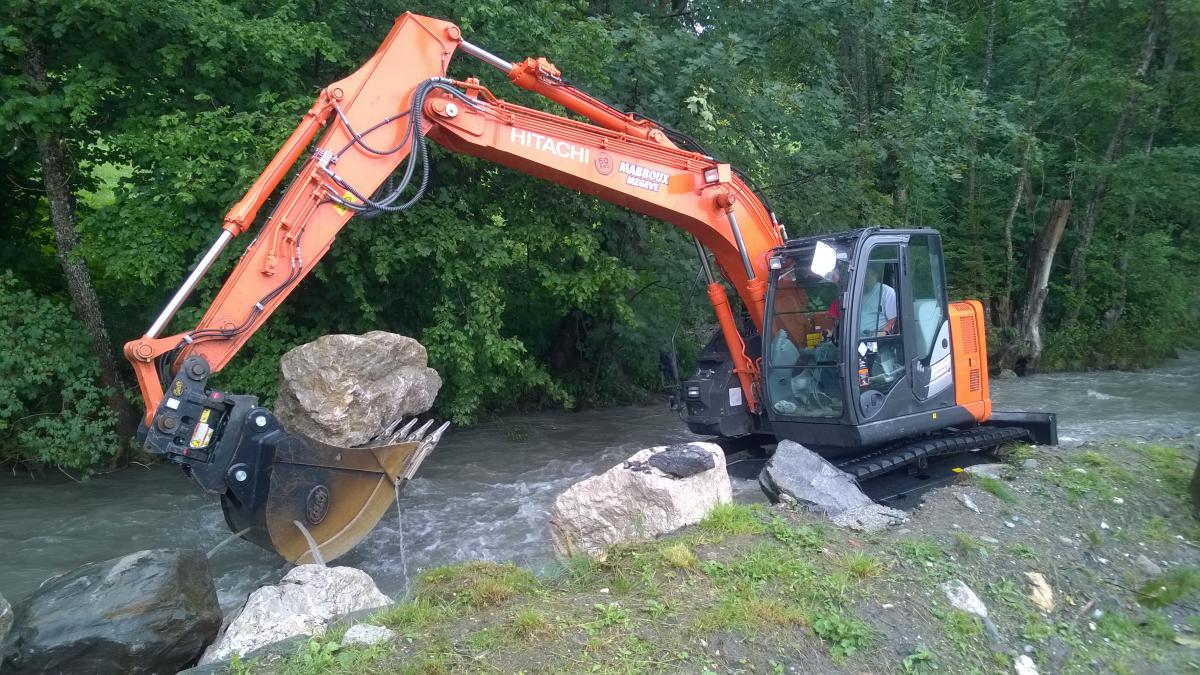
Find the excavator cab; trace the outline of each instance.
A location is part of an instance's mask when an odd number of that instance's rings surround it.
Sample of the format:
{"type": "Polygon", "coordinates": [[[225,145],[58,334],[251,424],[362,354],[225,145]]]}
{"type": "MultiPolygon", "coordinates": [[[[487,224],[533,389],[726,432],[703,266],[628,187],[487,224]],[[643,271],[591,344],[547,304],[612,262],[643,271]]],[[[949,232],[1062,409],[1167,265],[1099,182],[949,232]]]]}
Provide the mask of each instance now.
{"type": "Polygon", "coordinates": [[[743,338],[760,341],[762,398],[758,412],[732,405],[723,394],[736,383],[721,368],[721,345],[709,345],[696,376],[684,384],[688,424],[694,432],[729,436],[728,429],[800,442],[834,461],[851,464],[865,456],[909,453],[908,461],[965,448],[968,442],[1024,440],[1055,443],[1053,415],[992,412],[986,366],[986,336],[979,302],[951,302],[947,299],[941,237],[936,231],[868,228],[827,236],[794,239],[769,253],[766,308],[763,334],[743,338]],[[915,442],[920,451],[909,452],[915,442]]]}

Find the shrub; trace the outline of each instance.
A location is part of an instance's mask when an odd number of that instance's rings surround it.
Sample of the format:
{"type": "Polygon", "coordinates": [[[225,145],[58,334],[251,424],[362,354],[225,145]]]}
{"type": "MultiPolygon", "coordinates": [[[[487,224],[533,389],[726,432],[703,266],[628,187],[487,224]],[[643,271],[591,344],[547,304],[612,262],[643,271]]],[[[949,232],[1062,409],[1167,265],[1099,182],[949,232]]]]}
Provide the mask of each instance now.
{"type": "Polygon", "coordinates": [[[115,415],[105,404],[106,391],[97,385],[98,365],[90,350],[90,339],[65,302],[37,295],[21,285],[9,272],[0,273],[0,376],[0,464],[17,463],[38,468],[51,467],[87,471],[115,454],[119,446],[115,430],[115,415]]]}

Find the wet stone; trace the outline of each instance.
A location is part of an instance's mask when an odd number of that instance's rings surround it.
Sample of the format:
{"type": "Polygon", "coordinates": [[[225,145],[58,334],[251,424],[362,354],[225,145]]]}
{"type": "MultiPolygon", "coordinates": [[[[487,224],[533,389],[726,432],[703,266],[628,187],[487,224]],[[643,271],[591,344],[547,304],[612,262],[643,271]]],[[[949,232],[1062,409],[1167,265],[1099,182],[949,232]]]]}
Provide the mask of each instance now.
{"type": "Polygon", "coordinates": [[[205,554],[196,550],[149,550],[102,562],[91,563],[49,580],[15,610],[12,628],[4,643],[4,672],[12,674],[57,673],[152,673],[175,672],[197,660],[205,645],[214,639],[221,625],[221,612],[205,554]]]}
{"type": "Polygon", "coordinates": [[[688,444],[671,445],[659,453],[651,455],[647,461],[652,466],[669,475],[679,478],[685,478],[715,468],[716,462],[712,453],[688,444]]]}

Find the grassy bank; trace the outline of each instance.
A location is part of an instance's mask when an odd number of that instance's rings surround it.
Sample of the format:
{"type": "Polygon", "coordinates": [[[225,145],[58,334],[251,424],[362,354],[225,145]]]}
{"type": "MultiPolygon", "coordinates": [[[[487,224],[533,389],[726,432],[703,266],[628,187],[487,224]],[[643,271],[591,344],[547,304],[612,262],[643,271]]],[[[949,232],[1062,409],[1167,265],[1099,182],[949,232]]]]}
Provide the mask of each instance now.
{"type": "Polygon", "coordinates": [[[608,672],[905,673],[1013,672],[1013,659],[1027,653],[1043,672],[1177,672],[1197,670],[1200,656],[1200,530],[1189,514],[1187,491],[1195,453],[1184,441],[1161,444],[1113,442],[1066,450],[1015,449],[1003,480],[981,480],[964,474],[958,483],[932,492],[904,527],[872,536],[835,529],[806,514],[785,509],[731,505],[719,508],[698,526],[668,539],[612,550],[604,561],[570,560],[554,578],[539,578],[514,566],[475,562],[423,572],[412,601],[381,611],[370,621],[397,630],[397,641],[367,649],[337,649],[341,629],[312,641],[291,657],[234,664],[234,672],[287,673],[608,672]],[[951,608],[939,586],[950,579],[962,579],[987,605],[1002,641],[993,649],[979,619],[951,608]],[[1054,609],[1043,611],[1031,600],[1028,572],[1041,572],[1053,590],[1054,609]],[[958,496],[968,495],[982,513],[967,509],[958,496]]]}

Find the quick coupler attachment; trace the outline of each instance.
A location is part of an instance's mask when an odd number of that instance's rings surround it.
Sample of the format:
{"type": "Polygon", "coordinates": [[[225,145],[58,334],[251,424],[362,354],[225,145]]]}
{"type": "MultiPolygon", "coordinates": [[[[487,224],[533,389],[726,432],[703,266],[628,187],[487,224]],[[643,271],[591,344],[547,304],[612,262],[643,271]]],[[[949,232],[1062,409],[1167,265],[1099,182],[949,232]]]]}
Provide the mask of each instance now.
{"type": "Polygon", "coordinates": [[[417,420],[395,420],[367,447],[349,448],[330,445],[284,429],[270,411],[259,406],[253,396],[227,395],[205,387],[210,371],[202,357],[187,357],[145,433],[145,448],[179,465],[208,492],[219,495],[227,524],[234,532],[296,564],[333,560],[353,547],[370,532],[391,505],[400,487],[413,477],[421,463],[436,446],[449,424],[445,423],[431,432],[432,420],[418,427],[417,420]]]}

